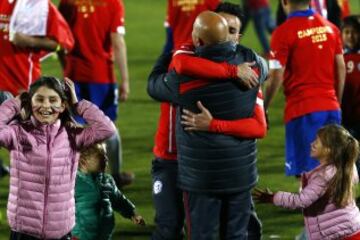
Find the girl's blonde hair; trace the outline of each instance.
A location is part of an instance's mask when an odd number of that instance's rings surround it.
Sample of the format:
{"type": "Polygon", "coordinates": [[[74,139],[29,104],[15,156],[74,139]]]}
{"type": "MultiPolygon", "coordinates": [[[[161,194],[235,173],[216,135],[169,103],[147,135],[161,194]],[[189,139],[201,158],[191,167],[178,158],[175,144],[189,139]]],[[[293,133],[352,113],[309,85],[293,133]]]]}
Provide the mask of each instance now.
{"type": "Polygon", "coordinates": [[[99,171],[101,172],[105,172],[108,162],[107,154],[106,149],[106,144],[104,143],[97,143],[83,149],[80,152],[79,167],[82,168],[82,166],[85,166],[87,161],[88,161],[90,156],[98,155],[98,156],[100,160],[100,166],[99,171]]]}
{"type": "Polygon", "coordinates": [[[327,165],[334,165],[336,168],[336,173],[329,183],[329,187],[327,191],[333,203],[339,208],[345,207],[354,198],[353,189],[353,179],[355,163],[358,158],[359,150],[359,145],[357,140],[344,128],[341,126],[332,124],[323,127],[318,130],[317,134],[320,139],[323,146],[329,149],[329,152],[327,161],[327,165]]]}

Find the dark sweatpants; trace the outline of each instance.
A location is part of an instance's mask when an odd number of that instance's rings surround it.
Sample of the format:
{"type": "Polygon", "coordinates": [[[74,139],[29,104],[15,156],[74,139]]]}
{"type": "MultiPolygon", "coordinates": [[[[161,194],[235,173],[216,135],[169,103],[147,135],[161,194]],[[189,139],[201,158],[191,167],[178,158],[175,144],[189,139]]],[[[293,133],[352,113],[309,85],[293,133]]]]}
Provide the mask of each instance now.
{"type": "Polygon", "coordinates": [[[153,193],[152,191],[154,205],[156,213],[155,218],[156,229],[154,231],[152,235],[152,240],[176,240],[183,239],[184,234],[183,230],[184,222],[184,212],[182,195],[182,191],[177,188],[177,161],[157,159],[152,161],[152,173],[153,193]]]}
{"type": "Polygon", "coordinates": [[[252,212],[251,207],[251,195],[250,190],[242,192],[230,194],[215,194],[191,192],[184,192],[184,200],[186,216],[187,231],[189,240],[211,240],[218,239],[219,235],[221,240],[242,240],[248,239],[248,234],[247,234],[250,216],[252,212]]]}

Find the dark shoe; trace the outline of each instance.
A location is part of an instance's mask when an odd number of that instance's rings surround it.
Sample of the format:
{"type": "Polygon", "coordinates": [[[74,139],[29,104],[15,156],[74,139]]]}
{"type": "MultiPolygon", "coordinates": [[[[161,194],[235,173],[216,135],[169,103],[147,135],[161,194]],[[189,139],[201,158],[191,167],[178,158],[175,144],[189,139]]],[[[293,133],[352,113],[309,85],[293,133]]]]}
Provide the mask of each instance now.
{"type": "Polygon", "coordinates": [[[0,161],[0,177],[3,177],[9,175],[10,171],[8,166],[5,166],[1,160],[0,161]]]}
{"type": "Polygon", "coordinates": [[[123,188],[125,186],[132,184],[133,180],[134,182],[135,177],[134,173],[130,172],[122,172],[119,174],[113,175],[113,177],[118,188],[123,188]]]}

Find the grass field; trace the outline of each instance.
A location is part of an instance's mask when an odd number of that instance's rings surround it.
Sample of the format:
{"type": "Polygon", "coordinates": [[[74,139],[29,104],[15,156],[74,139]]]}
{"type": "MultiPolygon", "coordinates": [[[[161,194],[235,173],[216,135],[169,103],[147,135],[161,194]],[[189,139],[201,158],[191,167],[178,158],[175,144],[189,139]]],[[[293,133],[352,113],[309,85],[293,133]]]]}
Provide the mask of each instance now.
{"type": "MultiPolygon", "coordinates": [[[[136,204],[138,212],[146,218],[147,227],[138,227],[117,215],[115,239],[138,240],[148,239],[153,228],[153,221],[154,211],[152,205],[151,192],[150,164],[153,157],[152,153],[153,139],[157,124],[159,109],[159,104],[150,99],[146,92],[147,77],[155,60],[160,53],[164,42],[164,36],[163,22],[165,15],[166,0],[124,0],[126,8],[126,25],[127,33],[126,38],[128,49],[129,66],[131,81],[131,94],[128,102],[120,104],[118,124],[122,137],[124,161],[123,169],[134,171],[136,178],[134,184],[123,190],[127,196],[136,204]]],[[[275,190],[283,190],[296,191],[298,185],[293,178],[284,177],[284,128],[282,120],[283,114],[283,96],[279,93],[269,111],[271,123],[270,130],[265,139],[258,141],[258,164],[260,175],[259,186],[263,187],[267,186],[275,190]]],[[[301,230],[303,223],[300,211],[290,211],[266,205],[257,205],[257,211],[263,223],[263,229],[264,239],[293,239],[301,230]]],[[[8,239],[9,231],[6,219],[6,206],[8,191],[8,178],[2,178],[0,182],[0,240],[8,239]]],[[[61,76],[60,66],[55,58],[48,58],[43,65],[43,74],[61,76]]],[[[260,51],[258,42],[250,24],[241,43],[260,51]]],[[[350,0],[353,13],[360,13],[360,2],[356,0],[350,0]]],[[[0,158],[8,159],[8,154],[3,148],[0,152],[0,158]]],[[[275,7],[277,0],[270,0],[275,7]]]]}

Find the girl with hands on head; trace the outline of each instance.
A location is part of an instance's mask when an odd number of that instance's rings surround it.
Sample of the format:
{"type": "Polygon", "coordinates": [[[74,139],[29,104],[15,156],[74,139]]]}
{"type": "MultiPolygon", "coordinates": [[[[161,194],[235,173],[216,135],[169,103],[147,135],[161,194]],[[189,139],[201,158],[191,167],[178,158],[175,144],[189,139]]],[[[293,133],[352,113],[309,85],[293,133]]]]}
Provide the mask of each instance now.
{"type": "Polygon", "coordinates": [[[70,102],[73,106],[74,105],[78,103],[78,99],[76,93],[74,82],[70,79],[66,77],[64,78],[65,90],[67,90],[70,97],[70,102]]]}
{"type": "Polygon", "coordinates": [[[311,157],[318,159],[320,165],[313,170],[302,175],[302,190],[298,193],[283,192],[281,191],[273,193],[268,189],[255,189],[253,192],[253,198],[259,202],[266,203],[272,203],[277,206],[293,209],[299,208],[303,210],[305,221],[305,227],[308,239],[312,240],[333,239],[342,239],[351,240],[360,239],[360,212],[355,202],[353,189],[359,180],[355,165],[359,152],[359,145],[356,139],[351,136],[349,132],[339,125],[326,125],[318,130],[316,139],[311,143],[311,157]]]}
{"type": "Polygon", "coordinates": [[[110,119],[93,104],[85,100],[77,102],[72,81],[66,78],[65,83],[53,77],[44,77],[40,78],[31,85],[29,91],[23,93],[16,98],[5,101],[0,107],[0,146],[7,148],[10,152],[10,164],[11,168],[10,177],[10,187],[7,210],[8,221],[11,229],[10,239],[30,238],[35,239],[58,239],[67,240],[71,238],[71,231],[75,223],[74,186],[79,157],[79,149],[86,147],[110,137],[115,133],[115,127],[110,119]],[[87,126],[81,127],[75,123],[71,115],[70,106],[87,121],[87,126]],[[68,95],[65,89],[65,85],[69,88],[68,95]],[[22,118],[18,116],[24,113],[22,118]]]}

